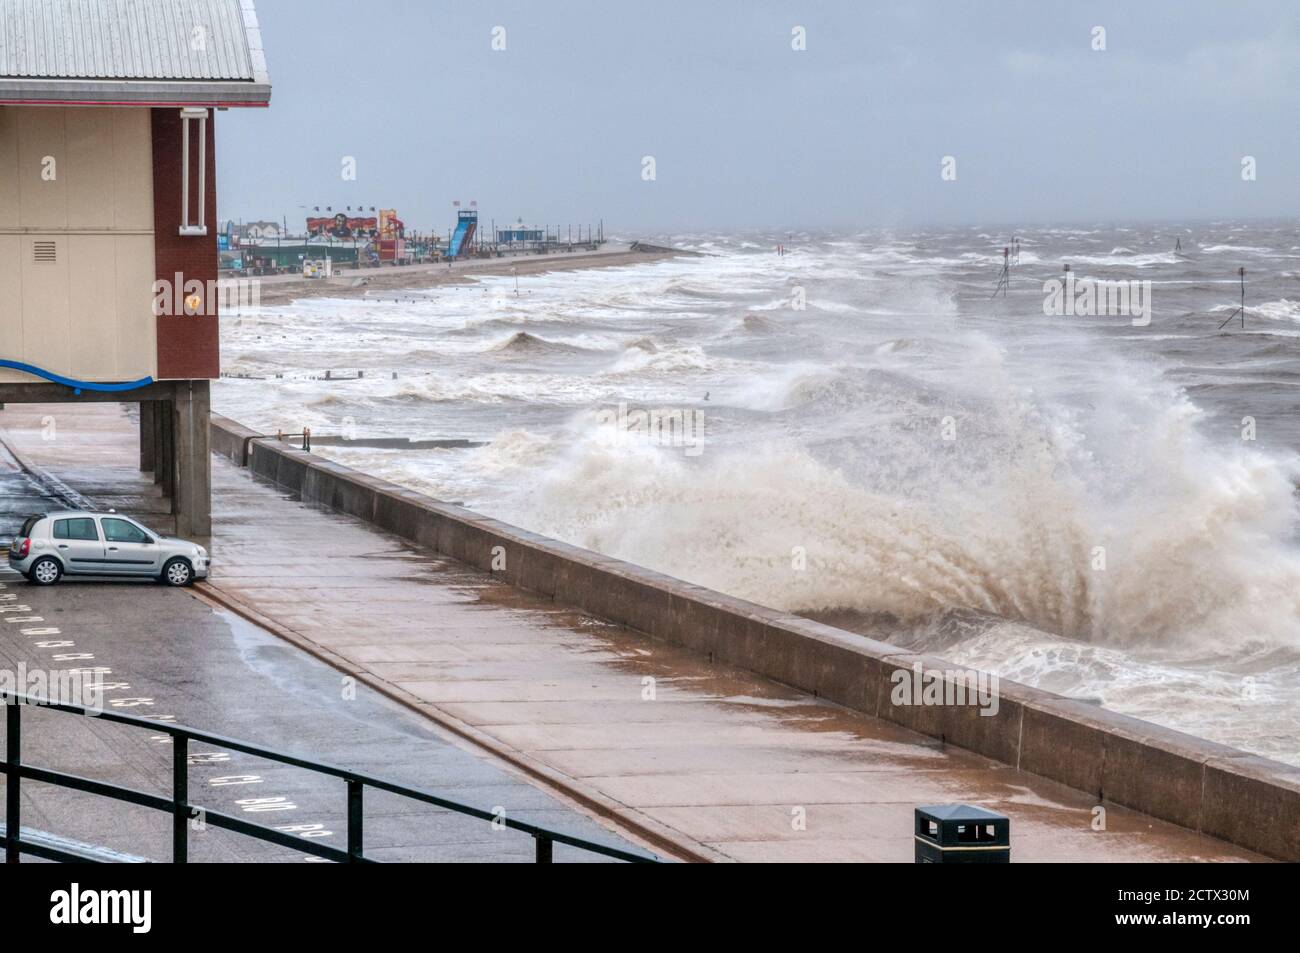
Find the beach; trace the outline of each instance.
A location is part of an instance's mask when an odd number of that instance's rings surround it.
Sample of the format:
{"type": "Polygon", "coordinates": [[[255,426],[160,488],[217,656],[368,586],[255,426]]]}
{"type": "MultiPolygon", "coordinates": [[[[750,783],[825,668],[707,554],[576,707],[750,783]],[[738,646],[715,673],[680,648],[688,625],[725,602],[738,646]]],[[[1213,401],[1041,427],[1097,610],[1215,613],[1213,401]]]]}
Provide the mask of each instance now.
{"type": "Polygon", "coordinates": [[[351,298],[381,295],[389,291],[399,292],[424,289],[465,282],[472,276],[503,276],[524,275],[636,264],[672,256],[668,251],[633,250],[628,243],[609,243],[594,251],[579,249],[569,252],[560,251],[545,255],[519,253],[499,258],[468,258],[450,262],[341,270],[329,278],[305,278],[299,275],[281,275],[256,278],[261,303],[268,305],[287,304],[295,300],[311,298],[351,298]]]}

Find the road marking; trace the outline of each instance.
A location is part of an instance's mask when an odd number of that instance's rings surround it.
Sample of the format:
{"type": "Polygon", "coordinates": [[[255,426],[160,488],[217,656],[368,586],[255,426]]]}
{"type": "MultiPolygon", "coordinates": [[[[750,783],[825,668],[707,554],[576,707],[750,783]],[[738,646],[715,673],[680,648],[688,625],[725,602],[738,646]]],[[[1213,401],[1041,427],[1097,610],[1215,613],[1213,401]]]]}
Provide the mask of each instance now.
{"type": "Polygon", "coordinates": [[[62,632],[58,627],[38,627],[36,628],[25,628],[20,630],[21,634],[32,636],[59,635],[62,632]]]}
{"type": "Polygon", "coordinates": [[[60,661],[93,660],[96,657],[91,653],[70,653],[66,654],[57,654],[53,656],[53,660],[60,661]]]}
{"type": "Polygon", "coordinates": [[[117,708],[128,708],[154,705],[154,699],[147,697],[130,697],[126,698],[110,700],[110,706],[117,708]]]}
{"type": "Polygon", "coordinates": [[[277,826],[276,829],[282,831],[292,833],[299,833],[303,838],[310,839],[322,837],[333,836],[333,832],[324,828],[323,824],[315,823],[310,824],[301,824],[277,826]]]}
{"type": "Polygon", "coordinates": [[[6,622],[13,623],[44,622],[45,618],[38,616],[15,616],[13,617],[6,617],[6,622]]]}
{"type": "Polygon", "coordinates": [[[283,797],[265,797],[235,800],[240,805],[242,810],[253,813],[297,810],[297,805],[283,797]]]}
{"type": "Polygon", "coordinates": [[[212,786],[227,786],[251,784],[260,784],[263,780],[260,776],[252,775],[234,775],[208,779],[208,784],[212,786]]]}
{"type": "Polygon", "coordinates": [[[225,752],[205,752],[203,753],[196,753],[188,755],[188,763],[191,765],[204,765],[230,761],[230,754],[225,752]]]}
{"type": "Polygon", "coordinates": [[[71,647],[76,644],[70,640],[59,640],[57,641],[39,641],[34,643],[35,646],[41,648],[60,648],[71,647]]]}

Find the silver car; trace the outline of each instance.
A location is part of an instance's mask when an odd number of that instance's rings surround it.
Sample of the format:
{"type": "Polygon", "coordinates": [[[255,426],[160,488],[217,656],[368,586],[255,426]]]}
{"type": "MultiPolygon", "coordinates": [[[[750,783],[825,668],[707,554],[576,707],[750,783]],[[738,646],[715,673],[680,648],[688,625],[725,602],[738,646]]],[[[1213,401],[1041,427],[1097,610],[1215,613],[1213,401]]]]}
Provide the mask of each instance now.
{"type": "Polygon", "coordinates": [[[172,586],[185,586],[207,577],[210,561],[206,549],[192,542],[161,536],[128,517],[112,512],[57,511],[28,518],[9,546],[9,565],[37,585],[53,585],[64,575],[151,577],[172,586]]]}

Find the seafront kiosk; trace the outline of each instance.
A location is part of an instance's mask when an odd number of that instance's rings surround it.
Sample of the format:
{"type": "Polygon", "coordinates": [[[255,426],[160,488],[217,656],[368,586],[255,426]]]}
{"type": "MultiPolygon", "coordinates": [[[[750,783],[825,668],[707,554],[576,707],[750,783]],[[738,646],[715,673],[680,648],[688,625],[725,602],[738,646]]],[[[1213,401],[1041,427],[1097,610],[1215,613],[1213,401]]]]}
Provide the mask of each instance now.
{"type": "Polygon", "coordinates": [[[217,109],[268,106],[271,90],[253,0],[87,0],[74,4],[0,0],[0,403],[117,401],[140,404],[140,468],[151,472],[170,500],[178,535],[206,537],[211,533],[211,485],[209,443],[209,381],[220,376],[217,217],[214,120],[217,109]]]}

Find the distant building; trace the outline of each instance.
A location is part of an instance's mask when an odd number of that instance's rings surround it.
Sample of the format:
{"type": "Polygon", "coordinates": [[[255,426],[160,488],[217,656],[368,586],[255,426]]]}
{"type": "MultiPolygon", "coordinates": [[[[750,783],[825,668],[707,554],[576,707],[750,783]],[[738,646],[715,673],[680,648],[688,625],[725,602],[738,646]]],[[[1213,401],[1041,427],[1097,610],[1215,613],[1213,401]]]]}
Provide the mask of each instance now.
{"type": "Polygon", "coordinates": [[[242,238],[255,241],[276,240],[283,237],[283,229],[281,224],[273,221],[256,221],[244,224],[239,231],[242,238]]]}
{"type": "Polygon", "coordinates": [[[217,279],[218,243],[214,122],[217,108],[268,106],[271,92],[253,0],[78,0],[74,3],[0,0],[0,402],[116,400],[141,404],[141,469],[150,470],[172,501],[178,535],[206,536],[210,533],[209,382],[220,375],[217,279]]]}
{"type": "Polygon", "coordinates": [[[524,225],[521,219],[516,223],[496,228],[496,243],[501,244],[538,243],[543,242],[543,230],[534,226],[524,225]]]}

